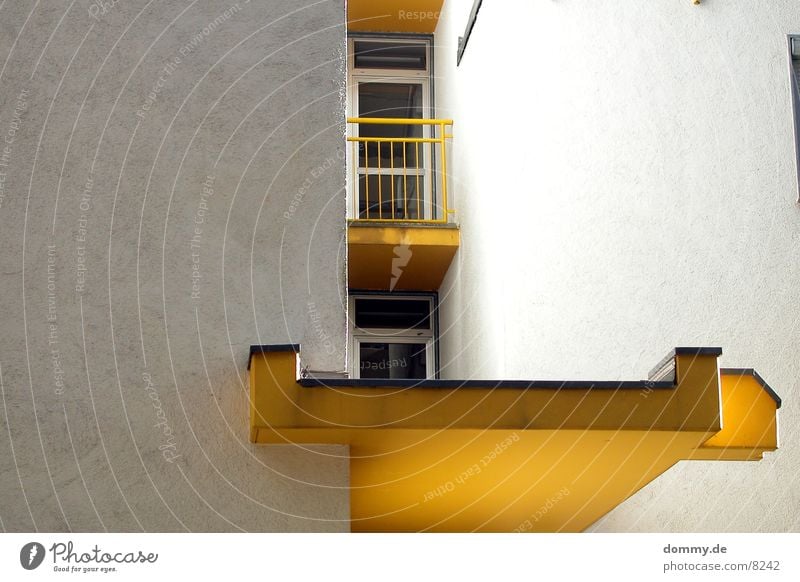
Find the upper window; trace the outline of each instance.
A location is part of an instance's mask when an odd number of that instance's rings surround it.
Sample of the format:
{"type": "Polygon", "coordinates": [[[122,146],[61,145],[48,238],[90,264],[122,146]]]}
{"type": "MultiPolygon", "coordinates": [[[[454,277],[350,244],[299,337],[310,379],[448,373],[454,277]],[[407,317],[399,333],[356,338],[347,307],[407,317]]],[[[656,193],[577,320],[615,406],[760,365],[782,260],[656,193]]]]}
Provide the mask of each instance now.
{"type": "Polygon", "coordinates": [[[790,35],[789,40],[790,66],[790,79],[794,121],[795,151],[798,175],[798,189],[800,196],[800,35],[790,35]]]}
{"type": "Polygon", "coordinates": [[[482,0],[474,0],[467,22],[467,24],[463,36],[459,37],[457,51],[457,65],[460,65],[466,47],[476,22],[477,16],[482,4],[482,0]]]}
{"type": "Polygon", "coordinates": [[[355,297],[355,326],[364,329],[375,328],[417,330],[422,329],[431,330],[431,298],[391,298],[369,297],[355,297]]]}
{"type": "Polygon", "coordinates": [[[426,43],[388,41],[354,40],[354,68],[359,69],[393,69],[426,71],[427,67],[427,47],[426,43]]]}

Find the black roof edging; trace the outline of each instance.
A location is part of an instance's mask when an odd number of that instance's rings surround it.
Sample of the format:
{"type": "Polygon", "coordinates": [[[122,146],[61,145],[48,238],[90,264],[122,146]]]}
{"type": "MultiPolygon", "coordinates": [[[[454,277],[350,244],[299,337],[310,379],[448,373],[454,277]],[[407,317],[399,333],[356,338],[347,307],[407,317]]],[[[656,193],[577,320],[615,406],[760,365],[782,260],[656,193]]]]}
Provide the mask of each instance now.
{"type": "Polygon", "coordinates": [[[749,375],[754,377],[754,378],[770,396],[776,403],[777,408],[781,408],[782,402],[781,398],[753,368],[721,368],[719,373],[726,375],[749,375]]]}

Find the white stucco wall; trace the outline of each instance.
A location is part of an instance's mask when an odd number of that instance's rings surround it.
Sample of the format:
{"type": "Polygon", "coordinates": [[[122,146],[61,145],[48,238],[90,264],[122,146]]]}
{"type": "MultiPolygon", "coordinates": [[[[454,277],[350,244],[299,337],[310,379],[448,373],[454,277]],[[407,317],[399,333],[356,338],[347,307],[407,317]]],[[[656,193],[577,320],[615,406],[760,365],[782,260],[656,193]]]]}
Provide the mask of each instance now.
{"type": "Polygon", "coordinates": [[[640,379],[674,345],[722,346],[721,366],[755,367],[785,400],[779,414],[781,449],[758,463],[681,463],[595,525],[597,531],[797,531],[800,527],[800,499],[797,492],[798,432],[797,304],[800,285],[800,223],[788,75],[787,33],[800,32],[800,7],[789,0],[764,5],[742,2],[672,0],[668,2],[484,2],[460,67],[455,66],[457,36],[462,35],[472,0],[446,0],[436,35],[437,116],[455,118],[452,171],[463,244],[442,290],[442,360],[446,377],[640,379]]]}
{"type": "Polygon", "coordinates": [[[345,367],[344,196],[343,138],[344,1],[332,0],[301,5],[290,0],[189,2],[5,1],[0,8],[0,141],[0,180],[0,372],[3,380],[0,419],[0,528],[12,531],[126,531],[349,530],[347,447],[251,446],[248,441],[247,353],[250,344],[302,343],[304,364],[317,371],[339,372],[345,367]]]}

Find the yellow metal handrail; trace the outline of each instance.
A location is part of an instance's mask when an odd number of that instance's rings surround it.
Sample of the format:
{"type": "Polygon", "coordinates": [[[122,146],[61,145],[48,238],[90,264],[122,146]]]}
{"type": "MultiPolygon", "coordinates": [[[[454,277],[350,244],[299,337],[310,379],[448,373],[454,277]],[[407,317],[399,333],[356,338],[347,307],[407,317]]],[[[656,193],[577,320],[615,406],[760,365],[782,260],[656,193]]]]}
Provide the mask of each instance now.
{"type": "Polygon", "coordinates": [[[430,127],[430,137],[407,137],[361,136],[352,131],[347,140],[352,146],[350,161],[353,175],[353,216],[360,220],[380,222],[392,222],[447,223],[454,212],[448,205],[447,162],[446,140],[454,137],[446,130],[454,124],[452,119],[371,118],[348,118],[347,122],[353,127],[364,125],[405,125],[430,127]],[[377,188],[377,205],[374,194],[370,197],[370,182],[375,180],[377,188]],[[402,149],[402,160],[396,160],[396,147],[402,149]],[[384,181],[388,179],[388,198],[384,197],[384,181]],[[382,166],[382,159],[388,155],[389,167],[382,166]],[[375,157],[376,164],[370,168],[370,157],[375,157]],[[441,204],[435,204],[438,194],[441,204]],[[440,177],[434,184],[435,173],[440,177]],[[409,184],[413,192],[409,197],[409,184]]]}

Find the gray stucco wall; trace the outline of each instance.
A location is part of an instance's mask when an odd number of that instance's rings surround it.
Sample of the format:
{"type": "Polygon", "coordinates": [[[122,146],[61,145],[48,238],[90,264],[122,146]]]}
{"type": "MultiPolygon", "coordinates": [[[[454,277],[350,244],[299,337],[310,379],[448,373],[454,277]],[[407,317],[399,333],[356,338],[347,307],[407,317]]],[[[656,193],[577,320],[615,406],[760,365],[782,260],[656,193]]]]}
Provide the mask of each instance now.
{"type": "Polygon", "coordinates": [[[298,3],[291,0],[256,2],[42,1],[0,2],[0,372],[3,380],[0,419],[0,527],[5,530],[148,530],[348,530],[347,449],[343,447],[252,446],[248,442],[247,354],[250,343],[303,343],[305,365],[319,371],[343,371],[345,342],[343,104],[344,0],[298,3]]]}

